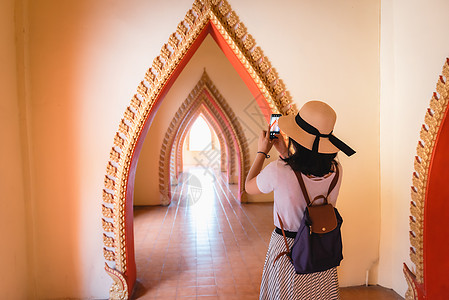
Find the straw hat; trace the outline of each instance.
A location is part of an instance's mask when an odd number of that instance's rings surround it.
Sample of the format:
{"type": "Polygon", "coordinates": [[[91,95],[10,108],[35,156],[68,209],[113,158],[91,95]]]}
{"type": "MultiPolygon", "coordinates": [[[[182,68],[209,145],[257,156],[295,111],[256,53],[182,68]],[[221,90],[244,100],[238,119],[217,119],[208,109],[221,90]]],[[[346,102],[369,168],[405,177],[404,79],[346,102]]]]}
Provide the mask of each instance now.
{"type": "Polygon", "coordinates": [[[320,101],[310,101],[305,103],[297,115],[289,115],[280,117],[278,123],[281,130],[288,136],[304,147],[315,152],[322,153],[336,153],[341,149],[348,157],[356,152],[332,134],[336,120],[336,112],[327,104],[320,101]]]}

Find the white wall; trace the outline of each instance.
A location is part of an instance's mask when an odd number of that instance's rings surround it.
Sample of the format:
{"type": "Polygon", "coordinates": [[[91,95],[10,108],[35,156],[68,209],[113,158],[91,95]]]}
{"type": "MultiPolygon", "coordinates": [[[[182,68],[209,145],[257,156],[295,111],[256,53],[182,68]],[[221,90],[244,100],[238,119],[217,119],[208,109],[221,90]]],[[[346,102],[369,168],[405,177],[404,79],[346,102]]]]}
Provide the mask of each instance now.
{"type": "Polygon", "coordinates": [[[16,57],[15,22],[14,13],[15,1],[14,0],[0,1],[0,63],[1,67],[0,78],[0,134],[1,140],[0,145],[0,234],[2,242],[0,249],[0,262],[3,274],[0,283],[1,297],[5,299],[26,299],[28,294],[28,273],[27,254],[26,213],[23,176],[23,165],[21,147],[22,143],[19,104],[16,57]]]}
{"type": "Polygon", "coordinates": [[[442,0],[425,1],[382,0],[381,35],[381,83],[380,122],[381,150],[381,196],[382,202],[379,284],[392,288],[403,296],[407,288],[402,272],[402,263],[406,262],[409,267],[415,267],[410,263],[409,254],[408,223],[411,181],[413,169],[413,162],[419,137],[419,131],[424,120],[424,116],[444,63],[449,54],[448,16],[449,2],[442,0]]]}
{"type": "MultiPolygon", "coordinates": [[[[34,219],[35,262],[37,298],[106,298],[111,281],[103,270],[101,214],[101,190],[110,148],[121,118],[146,70],[192,4],[190,0],[151,1],[135,0],[128,2],[113,0],[86,1],[28,0],[29,30],[29,62],[24,66],[29,78],[29,127],[30,131],[32,211],[34,219]]],[[[332,0],[278,2],[249,0],[245,1],[231,1],[232,6],[270,59],[298,105],[312,98],[327,101],[336,109],[338,116],[335,134],[359,151],[351,160],[340,155],[345,171],[339,206],[345,220],[344,227],[345,259],[341,271],[342,286],[365,283],[365,272],[378,257],[379,225],[379,73],[378,49],[379,35],[379,1],[332,0]]],[[[19,150],[19,144],[16,140],[13,150],[19,150]]],[[[217,86],[223,94],[227,91],[217,86]]],[[[20,204],[14,210],[22,210],[20,204]]]]}

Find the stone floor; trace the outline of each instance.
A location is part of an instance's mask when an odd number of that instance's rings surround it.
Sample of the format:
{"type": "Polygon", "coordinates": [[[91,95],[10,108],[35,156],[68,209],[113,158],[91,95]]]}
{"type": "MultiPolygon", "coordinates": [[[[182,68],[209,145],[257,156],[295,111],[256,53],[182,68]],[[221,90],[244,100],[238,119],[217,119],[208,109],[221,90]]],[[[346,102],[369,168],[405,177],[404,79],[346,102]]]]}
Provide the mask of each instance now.
{"type": "Polygon", "coordinates": [[[340,290],[341,300],[354,300],[358,299],[369,300],[399,300],[404,298],[400,296],[395,292],[393,290],[384,288],[379,286],[369,286],[367,287],[363,286],[358,287],[351,287],[341,288],[340,290]]]}
{"type": "MultiPolygon", "coordinates": [[[[171,206],[135,207],[134,222],[137,274],[137,282],[133,299],[224,299],[228,300],[239,299],[258,299],[261,275],[270,236],[273,229],[272,218],[272,203],[239,204],[235,197],[235,185],[228,186],[221,177],[217,177],[203,169],[191,169],[173,189],[171,206]]],[[[341,299],[403,299],[392,291],[377,286],[345,288],[341,290],[341,299]]]]}

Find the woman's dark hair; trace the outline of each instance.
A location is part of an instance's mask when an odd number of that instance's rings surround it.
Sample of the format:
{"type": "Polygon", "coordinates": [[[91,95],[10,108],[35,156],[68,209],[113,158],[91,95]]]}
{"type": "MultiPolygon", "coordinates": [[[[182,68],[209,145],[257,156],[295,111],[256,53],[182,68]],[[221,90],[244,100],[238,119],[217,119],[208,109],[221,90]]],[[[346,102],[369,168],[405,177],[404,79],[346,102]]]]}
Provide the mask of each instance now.
{"type": "Polygon", "coordinates": [[[331,172],[333,165],[337,165],[335,158],[337,153],[328,154],[316,153],[302,146],[295,141],[289,137],[289,145],[288,149],[290,149],[290,145],[293,145],[295,152],[288,157],[281,159],[287,164],[291,166],[294,171],[299,171],[306,175],[312,175],[317,177],[321,177],[331,172]]]}

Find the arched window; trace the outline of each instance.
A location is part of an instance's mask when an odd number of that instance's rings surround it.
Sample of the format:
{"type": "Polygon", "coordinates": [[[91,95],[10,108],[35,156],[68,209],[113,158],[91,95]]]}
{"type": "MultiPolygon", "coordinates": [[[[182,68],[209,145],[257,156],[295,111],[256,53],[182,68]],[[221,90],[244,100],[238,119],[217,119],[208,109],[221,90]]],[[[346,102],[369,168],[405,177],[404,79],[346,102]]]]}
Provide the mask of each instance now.
{"type": "Polygon", "coordinates": [[[204,118],[200,115],[195,121],[190,130],[189,135],[189,151],[206,151],[212,149],[212,134],[210,129],[204,118]]]}

